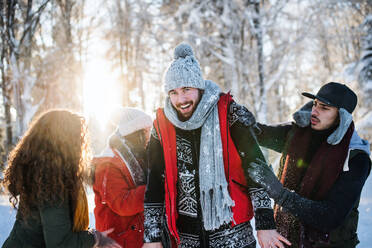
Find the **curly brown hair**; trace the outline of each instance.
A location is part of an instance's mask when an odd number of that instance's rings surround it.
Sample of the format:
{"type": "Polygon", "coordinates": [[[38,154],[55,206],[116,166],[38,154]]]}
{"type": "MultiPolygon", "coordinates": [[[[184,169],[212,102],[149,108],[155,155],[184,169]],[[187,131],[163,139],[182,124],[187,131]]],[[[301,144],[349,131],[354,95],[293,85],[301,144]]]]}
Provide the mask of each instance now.
{"type": "Polygon", "coordinates": [[[52,110],[42,114],[32,122],[29,128],[14,149],[10,153],[8,161],[8,167],[5,172],[4,184],[10,194],[9,200],[15,209],[18,205],[18,211],[25,217],[30,216],[32,208],[49,203],[56,203],[69,199],[71,208],[75,209],[80,190],[82,189],[87,173],[87,165],[91,158],[87,127],[83,117],[67,110],[52,110]]]}

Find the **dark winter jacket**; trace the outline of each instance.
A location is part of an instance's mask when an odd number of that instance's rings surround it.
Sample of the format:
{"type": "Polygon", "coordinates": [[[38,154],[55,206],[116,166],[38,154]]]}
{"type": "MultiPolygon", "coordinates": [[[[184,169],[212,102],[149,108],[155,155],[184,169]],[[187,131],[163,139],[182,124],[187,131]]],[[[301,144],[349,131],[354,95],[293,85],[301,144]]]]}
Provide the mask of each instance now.
{"type": "Polygon", "coordinates": [[[56,204],[35,208],[32,212],[32,216],[24,220],[18,212],[15,223],[11,232],[8,238],[2,246],[4,248],[44,248],[42,247],[51,248],[67,248],[65,247],[88,248],[93,247],[95,243],[94,234],[88,231],[74,232],[72,230],[73,221],[72,220],[72,213],[68,201],[61,204],[56,204]]]}
{"type": "MultiPolygon", "coordinates": [[[[291,189],[297,192],[286,192],[286,198],[281,204],[283,210],[290,213],[299,219],[302,225],[294,228],[300,228],[303,234],[305,239],[314,241],[313,247],[355,247],[359,242],[357,236],[358,210],[359,200],[362,188],[370,172],[371,166],[371,162],[369,156],[369,147],[364,146],[356,132],[353,133],[349,147],[349,153],[348,162],[331,188],[323,199],[315,201],[302,197],[298,194],[297,189],[291,189]],[[317,236],[315,241],[313,235],[317,236]]],[[[287,150],[293,136],[294,124],[287,123],[282,125],[270,126],[259,124],[256,134],[260,145],[274,150],[282,154],[279,171],[283,171],[284,164],[288,151],[287,150]]],[[[316,153],[315,149],[312,154],[316,153]]]]}
{"type": "MultiPolygon", "coordinates": [[[[178,173],[177,186],[177,209],[178,213],[177,226],[178,231],[181,237],[181,243],[185,245],[193,243],[193,247],[207,247],[208,242],[214,242],[213,237],[221,237],[216,242],[214,247],[226,247],[227,244],[232,245],[232,242],[242,242],[244,245],[236,247],[246,247],[244,243],[245,242],[255,245],[251,227],[248,221],[235,227],[228,226],[222,226],[221,230],[207,231],[203,228],[200,203],[199,182],[199,161],[200,141],[201,129],[187,131],[175,127],[177,150],[177,169],[178,173]],[[224,245],[218,245],[224,239],[227,243],[224,245]],[[249,232],[249,235],[240,236],[241,234],[249,232]],[[230,233],[230,241],[226,233],[230,233]]],[[[153,130],[149,146],[149,179],[145,199],[145,242],[160,242],[164,219],[164,195],[165,197],[164,173],[165,165],[162,145],[158,135],[155,130],[153,130]]],[[[256,158],[262,156],[261,152],[251,132],[249,121],[249,112],[243,107],[233,102],[230,106],[228,118],[229,118],[231,138],[240,156],[244,173],[246,172],[245,167],[256,158]]],[[[254,209],[256,221],[256,229],[260,230],[271,229],[275,229],[275,224],[273,221],[273,212],[270,205],[270,200],[265,192],[245,175],[247,181],[248,187],[241,185],[241,190],[249,194],[254,204],[254,209]]]]}

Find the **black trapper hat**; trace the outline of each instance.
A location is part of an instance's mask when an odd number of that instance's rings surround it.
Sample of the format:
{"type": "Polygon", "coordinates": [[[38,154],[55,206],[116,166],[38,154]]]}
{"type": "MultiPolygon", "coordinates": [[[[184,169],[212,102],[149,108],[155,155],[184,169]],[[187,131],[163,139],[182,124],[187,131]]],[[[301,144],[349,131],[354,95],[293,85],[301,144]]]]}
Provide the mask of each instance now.
{"type": "Polygon", "coordinates": [[[339,108],[343,108],[347,110],[351,114],[355,108],[357,104],[357,95],[349,88],[344,84],[339,83],[335,82],[331,82],[322,86],[316,95],[310,94],[312,93],[303,92],[302,95],[313,99],[317,99],[325,103],[325,104],[339,108]]]}

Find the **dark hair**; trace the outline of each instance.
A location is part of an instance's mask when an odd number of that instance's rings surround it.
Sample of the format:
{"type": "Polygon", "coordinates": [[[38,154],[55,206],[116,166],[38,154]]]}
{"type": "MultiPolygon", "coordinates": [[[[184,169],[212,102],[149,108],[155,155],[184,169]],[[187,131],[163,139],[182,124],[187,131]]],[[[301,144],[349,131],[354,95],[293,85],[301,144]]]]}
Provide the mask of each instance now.
{"type": "Polygon", "coordinates": [[[91,155],[89,145],[89,141],[87,133],[87,128],[84,118],[79,115],[66,110],[52,110],[40,115],[35,121],[33,121],[29,128],[13,150],[10,153],[8,161],[9,165],[5,172],[4,184],[11,195],[9,199],[15,209],[19,201],[18,211],[25,217],[29,216],[33,207],[53,202],[62,201],[68,198],[71,202],[72,209],[75,209],[79,191],[83,185],[87,169],[87,164],[90,160],[91,155]]]}

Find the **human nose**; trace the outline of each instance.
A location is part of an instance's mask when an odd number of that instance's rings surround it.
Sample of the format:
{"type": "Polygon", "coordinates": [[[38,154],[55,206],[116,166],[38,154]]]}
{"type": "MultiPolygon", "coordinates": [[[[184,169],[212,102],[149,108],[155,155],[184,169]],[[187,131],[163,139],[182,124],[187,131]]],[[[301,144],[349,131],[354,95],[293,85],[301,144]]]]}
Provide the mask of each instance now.
{"type": "Polygon", "coordinates": [[[318,110],[316,106],[313,106],[312,109],[311,115],[318,116],[319,114],[318,110]]]}
{"type": "Polygon", "coordinates": [[[181,93],[180,95],[179,93],[178,101],[179,103],[183,103],[187,101],[187,98],[185,94],[181,93]]]}

